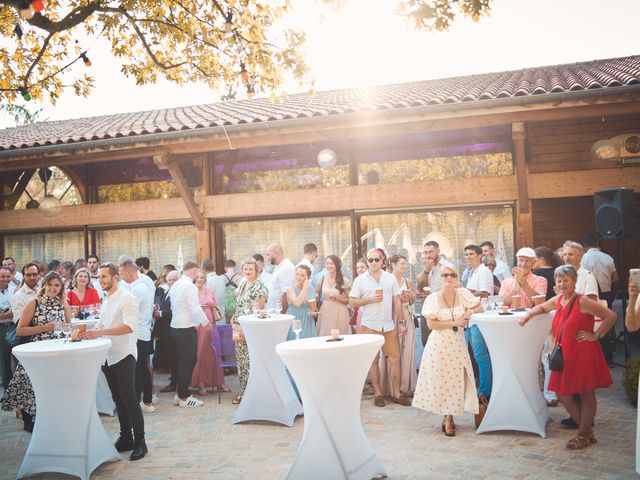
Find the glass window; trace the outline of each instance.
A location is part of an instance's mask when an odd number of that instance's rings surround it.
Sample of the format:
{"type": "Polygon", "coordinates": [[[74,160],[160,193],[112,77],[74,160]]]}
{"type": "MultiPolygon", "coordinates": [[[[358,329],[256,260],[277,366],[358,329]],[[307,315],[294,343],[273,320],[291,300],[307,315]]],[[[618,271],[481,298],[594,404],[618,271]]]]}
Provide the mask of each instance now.
{"type": "Polygon", "coordinates": [[[294,145],[287,147],[276,147],[272,149],[254,149],[217,153],[214,158],[214,190],[216,194],[243,193],[261,191],[280,191],[296,189],[307,189],[349,185],[349,171],[347,155],[340,150],[336,150],[336,162],[335,166],[321,168],[318,164],[317,155],[321,149],[307,145],[294,145]]]}
{"type": "MultiPolygon", "coordinates": [[[[315,264],[316,272],[320,271],[323,267],[323,258],[331,253],[339,256],[343,262],[343,272],[352,279],[352,245],[350,217],[346,216],[338,217],[325,217],[251,221],[227,223],[223,224],[224,244],[224,252],[225,258],[234,260],[239,264],[246,258],[260,252],[264,257],[268,246],[273,243],[281,243],[286,256],[295,264],[301,259],[304,245],[311,242],[318,246],[318,258],[315,264]]],[[[268,267],[268,271],[273,269],[268,267]]]]}
{"type": "Polygon", "coordinates": [[[98,185],[98,199],[99,203],[107,203],[157,199],[176,198],[180,197],[179,191],[172,181],[152,181],[148,182],[143,182],[123,184],[98,185]]]}
{"type": "Polygon", "coordinates": [[[32,208],[38,208],[45,198],[45,184],[42,179],[45,178],[48,180],[46,184],[46,195],[52,195],[62,206],[82,204],[82,200],[79,191],[70,177],[60,168],[54,166],[46,169],[42,168],[38,169],[32,176],[24,192],[16,204],[15,209],[32,208]]]}
{"type": "Polygon", "coordinates": [[[514,221],[512,206],[493,206],[491,207],[472,207],[460,209],[449,209],[392,213],[394,214],[364,215],[360,217],[361,233],[361,246],[363,253],[372,248],[383,248],[389,257],[395,254],[402,254],[408,257],[409,265],[407,276],[414,282],[417,274],[421,272],[420,255],[426,242],[430,240],[438,241],[442,254],[456,265],[462,272],[467,266],[464,260],[464,247],[471,243],[479,244],[485,241],[491,241],[496,248],[496,257],[513,266],[514,250],[514,221]]]}
{"type": "Polygon", "coordinates": [[[73,231],[71,232],[59,232],[13,235],[5,235],[4,239],[6,255],[15,258],[17,265],[17,269],[20,270],[24,264],[32,260],[48,262],[54,259],[73,262],[79,258],[84,257],[84,234],[80,231],[73,231]]]}
{"type": "Polygon", "coordinates": [[[176,265],[181,248],[183,261],[196,260],[196,249],[195,230],[192,225],[179,226],[138,228],[96,231],[96,241],[97,253],[102,263],[107,261],[116,262],[120,255],[127,254],[136,258],[142,256],[150,257],[151,269],[158,273],[162,265],[169,264],[176,265]]]}

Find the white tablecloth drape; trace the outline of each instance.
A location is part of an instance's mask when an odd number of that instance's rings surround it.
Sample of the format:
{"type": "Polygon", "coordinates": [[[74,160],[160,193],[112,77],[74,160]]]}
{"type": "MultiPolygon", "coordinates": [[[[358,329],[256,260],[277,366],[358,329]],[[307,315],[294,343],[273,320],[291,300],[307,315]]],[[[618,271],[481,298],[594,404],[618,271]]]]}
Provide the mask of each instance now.
{"type": "Polygon", "coordinates": [[[33,434],[18,473],[18,478],[38,473],[55,472],[78,476],[82,479],[88,479],[92,471],[105,462],[116,460],[120,458],[102,424],[96,409],[96,392],[97,378],[111,344],[110,340],[102,338],[66,344],[63,340],[51,340],[28,343],[14,348],[13,353],[23,366],[30,378],[36,398],[37,412],[33,434]]]}
{"type": "Polygon", "coordinates": [[[366,480],[386,474],[363,430],[360,417],[360,405],[362,388],[374,357],[384,342],[383,336],[377,335],[344,335],[342,342],[327,342],[328,337],[317,337],[281,343],[276,348],[277,353],[281,356],[292,374],[303,400],[305,418],[303,437],[295,459],[287,478],[306,480],[324,479],[341,480],[366,480]]]}
{"type": "Polygon", "coordinates": [[[283,363],[276,353],[275,348],[277,344],[286,340],[288,332],[294,318],[294,315],[278,315],[263,319],[249,315],[239,317],[238,321],[242,327],[246,340],[250,358],[250,372],[247,385],[240,404],[232,420],[233,424],[246,421],[259,420],[271,421],[293,427],[295,417],[303,414],[303,410],[287,374],[283,363]]]}
{"type": "Polygon", "coordinates": [[[485,312],[472,315],[470,325],[477,324],[485,340],[490,354],[493,373],[493,382],[491,398],[486,414],[476,433],[504,430],[511,430],[531,432],[546,438],[546,424],[549,418],[549,412],[538,382],[538,367],[545,338],[550,329],[553,316],[549,314],[536,315],[523,328],[517,321],[527,312],[515,312],[511,315],[500,315],[496,312],[485,312]]]}

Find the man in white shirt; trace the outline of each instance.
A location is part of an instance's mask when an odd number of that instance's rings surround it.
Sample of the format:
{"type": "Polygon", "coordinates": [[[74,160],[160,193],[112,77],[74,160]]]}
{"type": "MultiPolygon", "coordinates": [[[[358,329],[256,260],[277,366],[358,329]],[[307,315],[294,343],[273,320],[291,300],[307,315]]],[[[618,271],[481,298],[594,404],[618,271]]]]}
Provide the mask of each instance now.
{"type": "Polygon", "coordinates": [[[106,378],[116,406],[120,428],[120,435],[114,445],[118,452],[132,451],[130,460],[138,460],[144,457],[148,451],[145,441],[144,418],[135,392],[135,378],[137,347],[138,313],[138,301],[132,293],[118,287],[118,267],[111,263],[106,263],[99,267],[99,280],[106,297],[100,309],[100,318],[94,329],[88,330],[81,335],[83,339],[93,339],[105,336],[111,340],[111,347],[108,353],[106,362],[102,369],[106,378]]]}
{"type": "Polygon", "coordinates": [[[6,389],[9,383],[4,383],[5,374],[5,370],[11,370],[11,366],[10,362],[4,363],[4,339],[13,322],[13,315],[11,309],[11,299],[14,293],[15,285],[11,279],[11,273],[9,269],[5,267],[0,267],[0,353],[0,369],[2,372],[3,383],[6,389]]]}
{"type": "MultiPolygon", "coordinates": [[[[483,396],[489,400],[492,388],[492,368],[489,353],[484,339],[477,325],[472,325],[465,330],[465,337],[467,341],[471,346],[479,371],[479,381],[478,394],[483,396]]],[[[493,275],[489,268],[482,264],[482,249],[479,245],[470,244],[465,247],[465,257],[468,263],[470,271],[470,275],[467,284],[467,288],[476,296],[484,298],[489,296],[493,291],[493,275]]]]}
{"type": "Polygon", "coordinates": [[[496,263],[496,266],[493,273],[498,279],[502,283],[505,279],[513,277],[512,276],[511,268],[504,261],[500,260],[495,257],[495,249],[493,243],[489,241],[485,241],[480,244],[482,251],[482,256],[488,256],[494,259],[496,263]]]}
{"type": "Polygon", "coordinates": [[[105,295],[100,285],[98,274],[99,272],[99,258],[95,255],[90,255],[87,259],[87,268],[89,269],[90,275],[91,284],[97,291],[101,300],[104,300],[105,295]]]}
{"type": "MultiPolygon", "coordinates": [[[[224,278],[216,273],[213,261],[210,259],[206,259],[201,262],[201,269],[205,272],[206,278],[206,286],[213,294],[216,301],[216,305],[221,309],[221,313],[224,314],[225,300],[225,282],[224,278]]],[[[224,321],[224,315],[223,316],[223,320],[216,322],[219,324],[224,321]]]]}
{"type": "Polygon", "coordinates": [[[152,413],[156,410],[152,403],[153,387],[152,374],[150,364],[152,319],[155,289],[149,286],[145,281],[136,264],[130,258],[119,265],[119,275],[128,285],[129,292],[133,294],[138,301],[137,344],[137,355],[135,381],[138,400],[143,402],[141,407],[144,413],[152,413]]]}
{"type": "Polygon", "coordinates": [[[568,240],[563,245],[562,257],[565,264],[571,265],[577,270],[578,276],[575,289],[576,292],[584,295],[594,300],[598,300],[598,284],[595,276],[590,272],[581,266],[580,262],[584,254],[584,249],[581,244],[568,240]]]}
{"type": "Polygon", "coordinates": [[[616,270],[615,263],[612,257],[602,251],[598,246],[597,237],[593,234],[585,235],[584,246],[587,250],[584,254],[580,262],[580,266],[593,274],[596,278],[599,289],[599,297],[607,301],[608,308],[612,308],[612,305],[615,298],[615,287],[619,282],[619,276],[616,270]]]}
{"type": "MultiPolygon", "coordinates": [[[[36,298],[37,291],[40,278],[38,267],[35,263],[27,263],[23,268],[23,285],[13,293],[11,300],[11,313],[13,317],[13,322],[8,324],[6,328],[8,333],[16,328],[23,311],[27,303],[36,298]]],[[[2,339],[2,357],[3,367],[2,374],[3,383],[6,387],[13,376],[13,372],[11,364],[12,358],[12,345],[5,341],[6,335],[2,339]],[[6,364],[7,368],[3,368],[6,364]]]]}
{"type": "Polygon", "coordinates": [[[289,259],[285,257],[283,249],[280,244],[271,244],[267,250],[267,257],[271,264],[275,266],[270,283],[267,287],[269,292],[267,309],[279,312],[286,312],[288,305],[286,298],[286,292],[289,287],[294,285],[295,281],[295,268],[293,264],[289,259]]]}
{"type": "MultiPolygon", "coordinates": [[[[395,276],[382,270],[383,254],[377,249],[372,249],[367,253],[368,270],[355,279],[349,294],[349,305],[354,308],[360,308],[361,316],[361,334],[377,334],[383,336],[384,343],[381,349],[390,362],[391,400],[395,403],[405,406],[412,405],[408,398],[401,396],[400,389],[400,376],[401,372],[399,338],[406,332],[406,324],[403,318],[402,307],[400,298],[401,290],[395,276]]],[[[375,395],[373,405],[384,408],[385,404],[380,385],[379,352],[371,365],[369,372],[375,395]]]]}
{"type": "Polygon", "coordinates": [[[20,272],[16,272],[16,264],[15,260],[11,257],[5,257],[2,261],[2,267],[8,268],[11,274],[11,281],[15,287],[19,286],[23,280],[23,276],[20,272]]]}
{"type": "Polygon", "coordinates": [[[300,261],[295,267],[296,268],[301,265],[307,266],[311,271],[310,279],[314,277],[315,271],[314,263],[318,256],[318,251],[317,246],[313,243],[306,243],[303,248],[303,257],[300,261]]]}
{"type": "Polygon", "coordinates": [[[190,395],[188,389],[192,374],[197,358],[197,326],[209,327],[209,323],[199,303],[198,290],[194,283],[198,267],[195,262],[189,261],[184,264],[182,277],[169,289],[169,295],[171,302],[172,317],[171,324],[171,333],[176,345],[176,362],[177,392],[173,404],[184,408],[197,407],[204,405],[202,401],[190,395]]]}

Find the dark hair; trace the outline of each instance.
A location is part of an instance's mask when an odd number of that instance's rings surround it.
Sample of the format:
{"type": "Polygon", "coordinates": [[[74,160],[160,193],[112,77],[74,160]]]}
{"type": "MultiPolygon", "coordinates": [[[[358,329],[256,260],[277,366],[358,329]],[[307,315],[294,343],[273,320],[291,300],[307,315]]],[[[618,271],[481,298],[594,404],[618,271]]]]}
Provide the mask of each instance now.
{"type": "Polygon", "coordinates": [[[303,249],[303,253],[306,254],[313,253],[317,253],[318,250],[316,245],[313,243],[308,243],[304,245],[303,249]]]}
{"type": "Polygon", "coordinates": [[[92,254],[87,257],[87,261],[92,258],[95,258],[98,264],[100,263],[99,257],[97,255],[93,254],[92,254]]]}
{"type": "Polygon", "coordinates": [[[156,288],[157,287],[163,284],[165,282],[167,274],[169,273],[176,270],[175,266],[171,264],[167,264],[162,267],[162,268],[155,283],[156,288]]]}
{"type": "Polygon", "coordinates": [[[65,269],[73,273],[74,266],[73,263],[69,261],[65,261],[60,264],[60,267],[65,269]]]}
{"type": "Polygon", "coordinates": [[[214,262],[210,259],[204,259],[201,263],[201,269],[205,271],[206,272],[211,272],[215,271],[214,262]]]}
{"type": "Polygon", "coordinates": [[[235,261],[231,259],[227,259],[224,264],[225,269],[226,268],[230,268],[233,267],[235,268],[237,266],[235,261]]]}
{"type": "Polygon", "coordinates": [[[429,241],[427,241],[424,245],[424,247],[431,246],[435,247],[435,248],[439,249],[439,245],[437,241],[431,240],[429,241]]]}
{"type": "Polygon", "coordinates": [[[102,269],[102,268],[106,268],[108,269],[111,276],[118,276],[119,274],[119,270],[117,266],[113,263],[111,262],[108,262],[101,264],[99,268],[102,269]]]}
{"type": "Polygon", "coordinates": [[[192,261],[187,261],[183,266],[183,271],[189,270],[194,268],[198,268],[198,264],[192,261]]]}
{"type": "Polygon", "coordinates": [[[394,255],[390,257],[389,262],[391,269],[393,269],[393,265],[397,264],[401,259],[404,259],[406,262],[407,258],[403,255],[399,254],[394,254],[394,255]]]}
{"type": "Polygon", "coordinates": [[[150,268],[150,259],[147,257],[140,257],[135,260],[135,264],[139,267],[143,268],[147,270],[150,268]]]}
{"type": "Polygon", "coordinates": [[[329,255],[325,258],[331,259],[334,264],[336,268],[336,288],[340,294],[344,294],[344,278],[341,270],[342,262],[338,256],[334,255],[329,255]]]}
{"type": "Polygon", "coordinates": [[[253,257],[254,259],[259,262],[263,262],[263,264],[265,260],[263,255],[259,253],[257,253],[253,255],[253,257]]]}
{"type": "Polygon", "coordinates": [[[33,262],[28,262],[30,263],[25,264],[22,269],[22,274],[24,275],[27,269],[31,267],[35,266],[38,271],[38,273],[40,273],[40,269],[37,263],[33,262]]]}
{"type": "Polygon", "coordinates": [[[488,241],[485,241],[480,244],[480,246],[481,248],[487,246],[493,249],[495,248],[492,242],[488,241]]]}
{"type": "Polygon", "coordinates": [[[471,250],[478,254],[478,255],[482,255],[482,251],[481,247],[475,244],[470,244],[464,247],[464,251],[471,250]]]}
{"type": "Polygon", "coordinates": [[[596,247],[598,246],[598,242],[596,234],[592,232],[586,234],[583,240],[583,245],[586,247],[596,247]]]}
{"type": "Polygon", "coordinates": [[[6,260],[12,260],[15,264],[15,259],[13,257],[7,256],[8,257],[4,257],[2,260],[3,263],[6,260]]]}
{"type": "Polygon", "coordinates": [[[555,268],[556,268],[562,263],[561,260],[555,252],[549,248],[545,246],[541,246],[534,249],[536,256],[543,259],[546,264],[555,268]]]}
{"type": "Polygon", "coordinates": [[[37,294],[38,297],[42,297],[44,294],[45,286],[49,283],[54,279],[59,281],[61,286],[60,290],[57,295],[57,298],[62,301],[64,297],[65,288],[63,279],[59,273],[54,271],[50,271],[44,278],[42,282],[42,285],[40,289],[37,294]]]}
{"type": "Polygon", "coordinates": [[[307,276],[307,278],[310,278],[311,276],[311,270],[308,266],[304,265],[299,265],[296,267],[296,271],[298,269],[302,269],[306,272],[307,276]]]}
{"type": "Polygon", "coordinates": [[[48,263],[47,268],[50,271],[54,271],[58,269],[60,267],[61,263],[59,260],[55,259],[53,260],[52,260],[48,263]]]}

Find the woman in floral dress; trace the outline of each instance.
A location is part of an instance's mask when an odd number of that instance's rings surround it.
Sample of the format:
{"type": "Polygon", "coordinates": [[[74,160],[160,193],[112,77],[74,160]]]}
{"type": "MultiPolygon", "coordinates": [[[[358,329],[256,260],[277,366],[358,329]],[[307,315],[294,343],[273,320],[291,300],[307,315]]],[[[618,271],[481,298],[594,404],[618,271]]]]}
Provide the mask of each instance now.
{"type": "MultiPolygon", "coordinates": [[[[27,337],[30,342],[53,339],[54,322],[70,322],[69,308],[64,296],[63,278],[56,272],[50,272],[43,281],[43,285],[35,299],[26,304],[22,313],[17,327],[16,334],[22,337],[27,337]]],[[[21,409],[24,425],[24,430],[32,432],[36,412],[35,395],[29,378],[22,365],[18,364],[13,378],[6,389],[0,403],[2,410],[11,411],[17,408],[21,409]]]]}
{"type": "MultiPolygon", "coordinates": [[[[236,323],[236,317],[252,313],[254,305],[260,309],[264,309],[268,295],[268,290],[259,277],[259,268],[255,259],[251,257],[242,262],[242,272],[244,277],[241,281],[236,291],[236,313],[230,323],[236,323]]],[[[249,362],[249,355],[246,343],[244,338],[236,342],[236,357],[238,373],[240,384],[240,394],[232,400],[232,403],[237,404],[241,401],[248,379],[250,365],[249,362]]]]}

